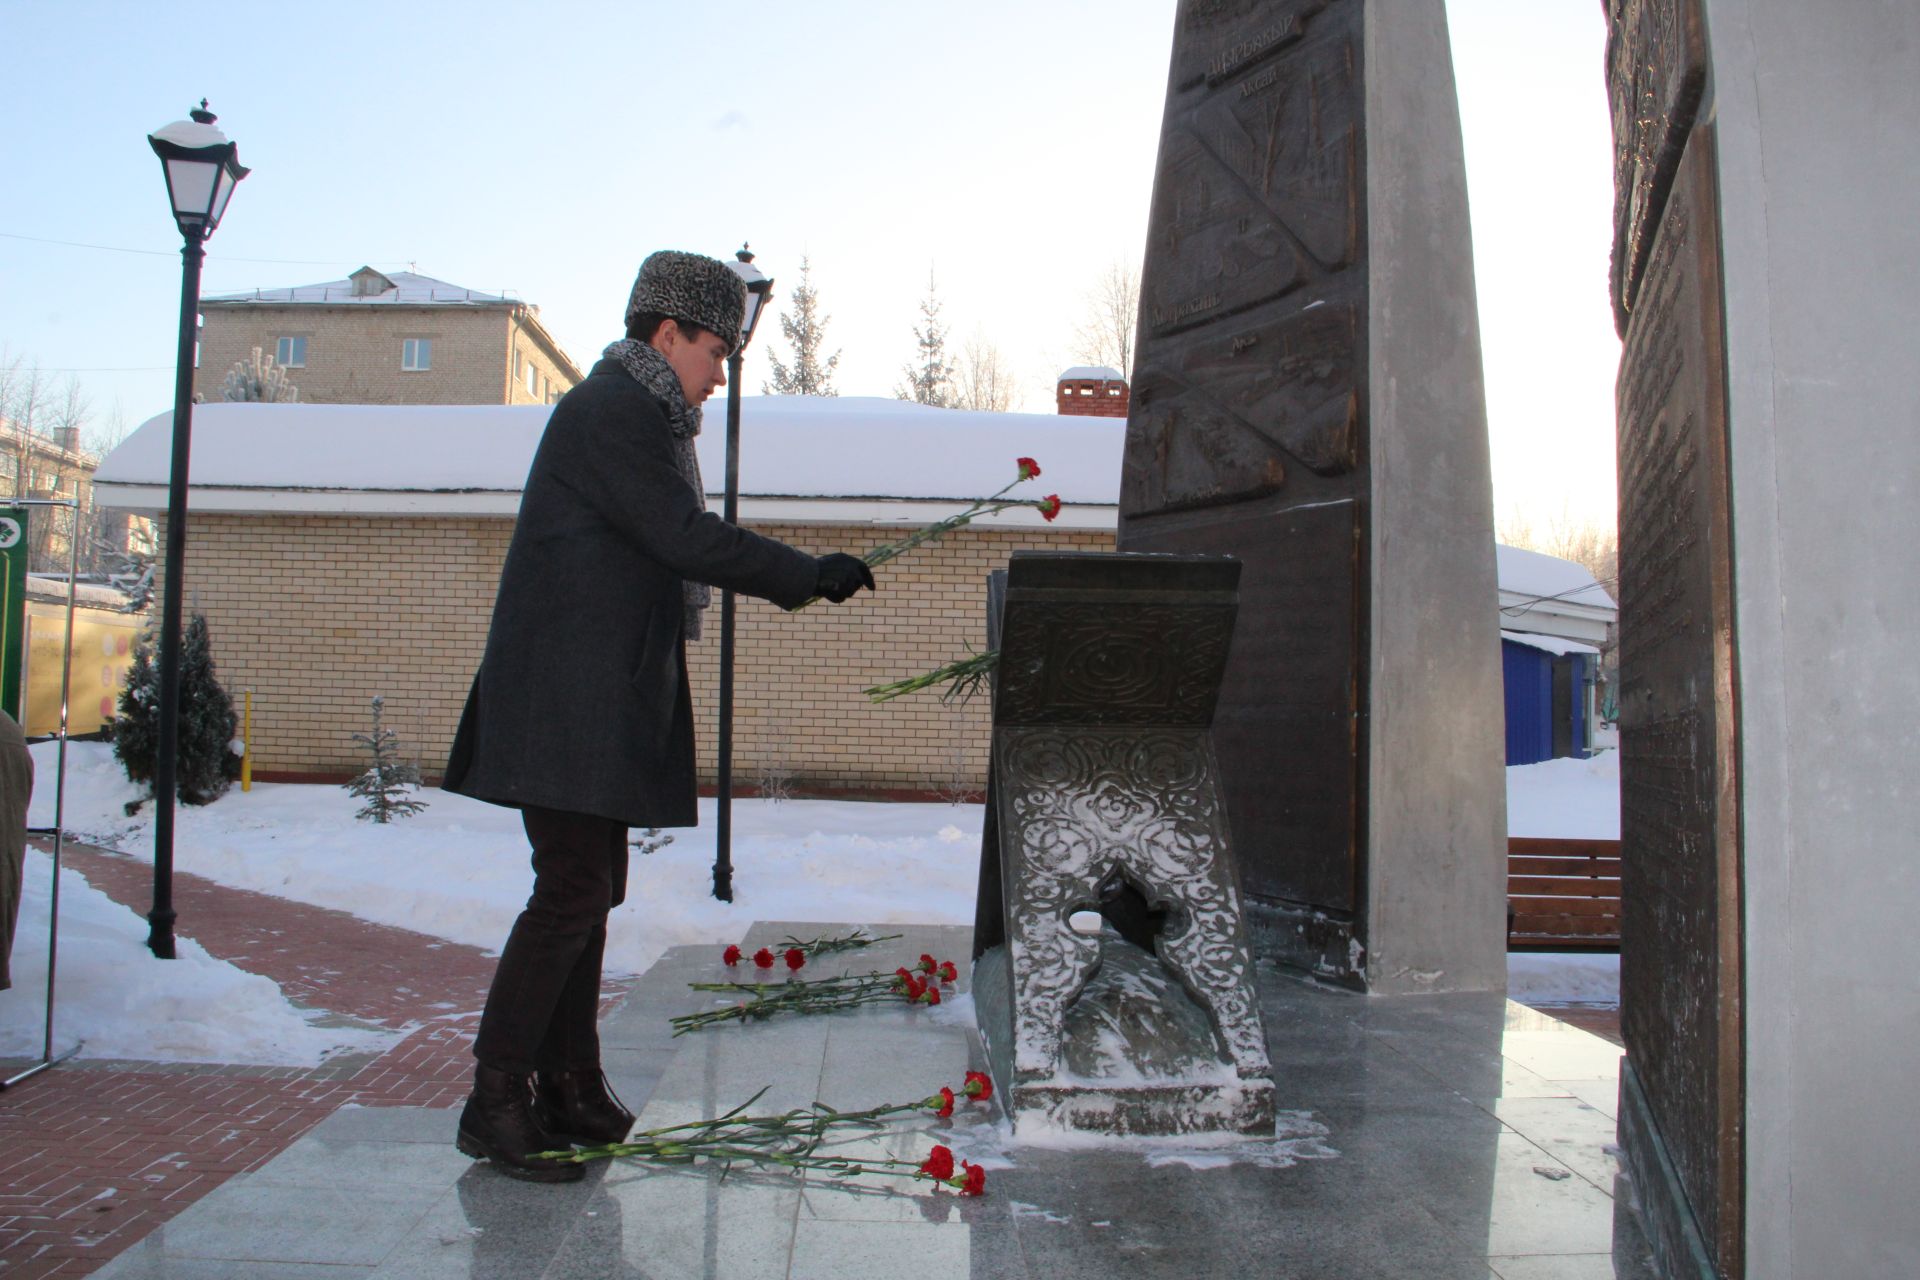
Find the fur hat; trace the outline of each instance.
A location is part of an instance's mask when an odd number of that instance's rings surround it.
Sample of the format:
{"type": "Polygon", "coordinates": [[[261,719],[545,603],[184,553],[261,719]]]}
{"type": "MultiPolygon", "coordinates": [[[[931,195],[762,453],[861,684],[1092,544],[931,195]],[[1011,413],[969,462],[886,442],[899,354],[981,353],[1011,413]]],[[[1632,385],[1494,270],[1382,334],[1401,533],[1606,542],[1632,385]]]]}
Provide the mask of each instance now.
{"type": "Polygon", "coordinates": [[[745,307],[746,287],[741,277],[725,262],[699,254],[676,251],[658,251],[644,259],[625,310],[628,325],[641,313],[657,313],[696,325],[719,336],[730,349],[738,345],[745,307]]]}

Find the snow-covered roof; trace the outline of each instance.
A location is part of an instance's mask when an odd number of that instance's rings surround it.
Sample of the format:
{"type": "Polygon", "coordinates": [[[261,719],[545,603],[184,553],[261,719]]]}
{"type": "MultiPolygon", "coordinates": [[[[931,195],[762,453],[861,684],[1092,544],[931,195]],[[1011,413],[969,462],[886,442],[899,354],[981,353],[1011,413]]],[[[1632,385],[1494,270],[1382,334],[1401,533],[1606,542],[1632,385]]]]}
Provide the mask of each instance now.
{"type": "MultiPolygon", "coordinates": [[[[889,398],[750,396],[742,397],[740,481],[742,519],[812,523],[927,522],[1003,487],[1016,475],[1018,457],[1035,458],[1041,476],[1015,490],[1015,497],[1060,496],[1066,506],[1056,525],[1087,530],[1116,528],[1125,419],[942,409],[889,398]]],[[[195,407],[192,422],[192,509],[205,511],[358,512],[373,514],[512,514],[552,406],[412,406],[210,402],[195,407]]],[[[1587,570],[1571,561],[1502,545],[1496,549],[1503,626],[1517,632],[1545,631],[1579,643],[1603,640],[1615,604],[1587,570]]],[[[164,510],[170,464],[171,412],[149,418],[102,461],[92,480],[101,506],[140,511],[164,510]]],[[[697,450],[709,498],[717,507],[725,477],[725,397],[709,401],[697,450]]],[[[998,516],[997,524],[1040,523],[1031,508],[998,516]]]]}
{"type": "MultiPolygon", "coordinates": [[[[742,401],[740,480],[744,517],[827,520],[920,519],[919,510],[879,510],[876,504],[943,503],[944,508],[995,492],[1014,479],[1020,456],[1038,460],[1043,475],[1016,490],[1017,497],[1058,493],[1069,508],[1099,508],[1060,517],[1070,527],[1114,527],[1125,426],[1124,420],[948,410],[883,398],[745,396],[742,401]]],[[[210,403],[193,410],[191,476],[194,507],[204,509],[512,513],[551,407],[547,406],[424,406],[210,403]]],[[[146,511],[163,507],[170,463],[171,412],[146,421],[103,461],[93,480],[102,504],[146,511]]],[[[716,501],[724,480],[725,400],[718,396],[708,404],[698,450],[706,486],[716,501]]],[[[1022,523],[1036,514],[1009,511],[1002,522],[1022,523]]]]}
{"type": "Polygon", "coordinates": [[[1500,634],[1503,641],[1508,641],[1555,655],[1580,654],[1597,655],[1600,651],[1594,646],[1559,637],[1513,631],[1503,629],[1500,634]]]}
{"type": "Polygon", "coordinates": [[[1106,366],[1074,366],[1063,371],[1058,377],[1057,381],[1078,381],[1082,380],[1101,381],[1124,381],[1124,376],[1119,370],[1106,366]]]}
{"type": "Polygon", "coordinates": [[[240,305],[337,304],[403,306],[441,305],[492,305],[515,304],[518,300],[502,295],[485,293],[412,272],[395,271],[382,274],[395,287],[379,292],[356,294],[353,277],[314,284],[206,297],[202,303],[240,305]]]}
{"type": "MultiPolygon", "coordinates": [[[[80,582],[73,587],[73,595],[77,605],[120,610],[126,607],[128,600],[127,594],[112,586],[80,582]]],[[[51,600],[64,604],[69,590],[66,578],[32,574],[27,577],[27,595],[33,599],[51,600]]]]}
{"type": "Polygon", "coordinates": [[[1497,548],[1499,584],[1502,590],[1542,600],[1612,610],[1616,602],[1586,568],[1574,562],[1531,550],[1502,545],[1497,548]]]}

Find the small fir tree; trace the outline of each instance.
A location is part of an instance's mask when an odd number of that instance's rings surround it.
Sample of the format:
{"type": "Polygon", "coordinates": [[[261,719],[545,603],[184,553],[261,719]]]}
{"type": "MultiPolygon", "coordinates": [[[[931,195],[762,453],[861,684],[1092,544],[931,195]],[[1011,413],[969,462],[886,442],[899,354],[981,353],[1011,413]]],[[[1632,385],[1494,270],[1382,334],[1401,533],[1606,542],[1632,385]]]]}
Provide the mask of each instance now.
{"type": "MultiPolygon", "coordinates": [[[[234,748],[237,719],[230,697],[216,679],[206,618],[197,611],[191,618],[182,640],[176,763],[176,795],[181,804],[205,805],[222,796],[239,775],[240,757],[234,748]]],[[[139,641],[126,688],[122,692],[113,728],[114,750],[131,780],[151,788],[155,780],[159,734],[159,673],[151,631],[139,641]]]]}
{"type": "Polygon", "coordinates": [[[791,367],[769,353],[768,360],[773,375],[770,382],[763,384],[763,393],[781,395],[838,396],[831,379],[841,355],[839,351],[823,358],[824,332],[831,318],[820,311],[818,292],[810,282],[810,259],[803,255],[800,266],[800,286],[793,291],[790,309],[780,317],[781,329],[794,354],[791,367]]]}
{"type": "Polygon", "coordinates": [[[895,389],[896,398],[939,407],[952,407],[954,398],[952,384],[953,370],[947,359],[945,344],[948,330],[939,318],[941,307],[933,274],[930,269],[928,290],[919,307],[925,324],[914,328],[918,354],[914,362],[902,368],[907,383],[895,389]]]}
{"type": "Polygon", "coordinates": [[[372,730],[370,734],[353,733],[352,740],[364,746],[373,759],[369,768],[345,787],[351,794],[366,801],[355,817],[383,824],[417,813],[428,806],[408,797],[421,781],[414,765],[400,760],[398,734],[382,725],[384,698],[376,695],[371,701],[372,730]]]}

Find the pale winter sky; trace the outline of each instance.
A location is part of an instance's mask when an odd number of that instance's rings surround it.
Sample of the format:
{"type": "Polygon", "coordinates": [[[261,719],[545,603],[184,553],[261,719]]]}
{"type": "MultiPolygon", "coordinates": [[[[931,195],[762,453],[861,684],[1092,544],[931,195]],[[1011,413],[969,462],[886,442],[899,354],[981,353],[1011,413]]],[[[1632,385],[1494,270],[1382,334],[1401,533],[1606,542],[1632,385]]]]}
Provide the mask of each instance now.
{"type": "MultiPolygon", "coordinates": [[[[170,406],[179,291],[178,245],[159,168],[143,137],[205,96],[251,168],[210,246],[203,289],[210,294],[338,279],[366,262],[523,297],[583,366],[616,335],[632,274],[646,252],[667,246],[724,255],[750,239],[764,269],[789,288],[808,253],[841,359],[842,394],[889,395],[899,380],[931,267],[956,347],[978,332],[1000,348],[1022,380],[1024,409],[1049,410],[1053,376],[1081,358],[1073,336],[1098,275],[1142,255],[1175,0],[976,0],[968,5],[600,3],[336,3],[320,7],[98,0],[0,0],[0,28],[13,55],[0,90],[8,200],[0,215],[0,352],[80,379],[103,419],[118,411],[129,427],[170,406]]],[[[1605,26],[1596,0],[1447,0],[1462,96],[1499,513],[1612,517],[1612,374],[1618,353],[1605,300],[1611,164],[1601,63],[1605,26]]],[[[771,318],[748,354],[746,390],[758,392],[779,333],[771,318]]]]}

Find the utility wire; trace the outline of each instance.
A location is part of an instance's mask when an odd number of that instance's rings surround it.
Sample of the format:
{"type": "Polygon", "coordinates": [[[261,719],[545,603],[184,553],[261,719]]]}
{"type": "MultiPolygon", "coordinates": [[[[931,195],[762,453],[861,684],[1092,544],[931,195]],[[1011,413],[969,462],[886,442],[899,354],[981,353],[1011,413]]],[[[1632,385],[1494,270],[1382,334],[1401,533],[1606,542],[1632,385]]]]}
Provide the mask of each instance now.
{"type": "MultiPolygon", "coordinates": [[[[15,233],[0,232],[2,238],[45,244],[147,256],[179,257],[178,250],[156,250],[113,246],[38,237],[15,233]]],[[[337,266],[348,259],[313,260],[297,260],[266,258],[235,257],[220,254],[220,261],[282,265],[337,266]]],[[[400,266],[404,260],[382,261],[382,266],[400,266]]]]}

